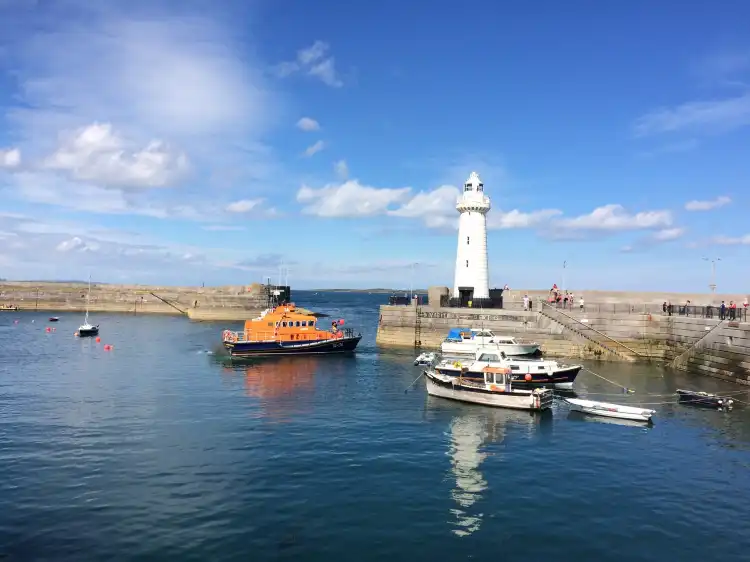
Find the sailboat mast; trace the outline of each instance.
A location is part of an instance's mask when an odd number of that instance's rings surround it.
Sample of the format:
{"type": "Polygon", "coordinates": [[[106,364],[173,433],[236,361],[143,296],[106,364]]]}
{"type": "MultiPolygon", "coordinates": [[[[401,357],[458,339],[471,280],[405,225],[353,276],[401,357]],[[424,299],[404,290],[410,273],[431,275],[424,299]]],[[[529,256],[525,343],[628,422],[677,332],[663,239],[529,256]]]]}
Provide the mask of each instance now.
{"type": "Polygon", "coordinates": [[[86,302],[85,324],[88,324],[89,308],[90,299],[91,281],[91,275],[89,275],[88,286],[88,290],[86,302]]]}

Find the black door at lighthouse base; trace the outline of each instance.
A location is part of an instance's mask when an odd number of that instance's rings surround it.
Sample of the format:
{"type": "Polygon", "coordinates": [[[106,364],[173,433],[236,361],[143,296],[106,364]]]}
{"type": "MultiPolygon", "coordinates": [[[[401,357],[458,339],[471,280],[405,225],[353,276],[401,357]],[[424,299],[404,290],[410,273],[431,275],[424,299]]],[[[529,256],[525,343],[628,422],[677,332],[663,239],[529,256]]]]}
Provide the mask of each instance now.
{"type": "Polygon", "coordinates": [[[473,298],[474,288],[472,287],[459,287],[458,289],[459,295],[460,307],[468,307],[473,298]]]}

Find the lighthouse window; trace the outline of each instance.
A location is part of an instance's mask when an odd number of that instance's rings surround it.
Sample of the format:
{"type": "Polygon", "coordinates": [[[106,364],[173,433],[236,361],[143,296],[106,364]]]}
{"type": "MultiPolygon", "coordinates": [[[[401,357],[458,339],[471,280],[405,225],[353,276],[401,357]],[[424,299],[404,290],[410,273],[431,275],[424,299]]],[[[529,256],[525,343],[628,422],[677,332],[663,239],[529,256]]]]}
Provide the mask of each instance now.
{"type": "Polygon", "coordinates": [[[482,192],[483,190],[483,184],[480,183],[478,186],[478,191],[482,192]]]}
{"type": "Polygon", "coordinates": [[[466,266],[468,269],[469,265],[469,261],[467,260],[466,260],[466,266]]]}
{"type": "Polygon", "coordinates": [[[467,236],[467,245],[471,244],[470,243],[470,237],[467,236]]]}
{"type": "Polygon", "coordinates": [[[465,187],[465,191],[471,191],[471,184],[466,184],[465,187]]]}

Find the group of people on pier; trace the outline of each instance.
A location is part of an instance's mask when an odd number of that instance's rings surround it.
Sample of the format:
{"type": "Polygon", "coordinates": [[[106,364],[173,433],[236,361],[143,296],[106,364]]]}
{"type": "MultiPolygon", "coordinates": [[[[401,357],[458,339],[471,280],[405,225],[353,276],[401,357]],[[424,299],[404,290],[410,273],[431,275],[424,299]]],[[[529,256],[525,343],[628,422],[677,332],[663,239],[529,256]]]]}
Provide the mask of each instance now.
{"type": "MultiPolygon", "coordinates": [[[[702,307],[691,306],[691,300],[687,300],[684,306],[678,307],[678,314],[688,316],[703,316],[711,319],[714,315],[714,309],[718,308],[719,319],[732,321],[742,319],[743,314],[738,314],[738,306],[735,301],[730,300],[728,305],[723,299],[719,306],[709,305],[702,307]]],[[[671,316],[674,311],[674,307],[670,301],[663,301],[662,310],[665,315],[671,316]]],[[[746,316],[749,304],[747,296],[743,303],[744,316],[746,316]]]]}

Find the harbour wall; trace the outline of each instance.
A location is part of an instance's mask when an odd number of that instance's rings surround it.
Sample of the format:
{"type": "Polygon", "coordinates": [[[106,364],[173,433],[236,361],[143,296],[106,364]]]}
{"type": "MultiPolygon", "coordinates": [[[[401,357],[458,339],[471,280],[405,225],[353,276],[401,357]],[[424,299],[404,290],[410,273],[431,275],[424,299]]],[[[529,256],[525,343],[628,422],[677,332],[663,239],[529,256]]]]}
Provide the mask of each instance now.
{"type": "Polygon", "coordinates": [[[660,307],[653,307],[654,312],[643,312],[644,306],[622,305],[618,307],[586,305],[586,310],[556,308],[536,302],[530,312],[519,309],[480,310],[465,308],[439,308],[423,306],[381,306],[376,341],[381,346],[415,346],[416,341],[423,350],[438,349],[450,328],[487,328],[496,333],[538,342],[546,356],[611,361],[652,361],[690,372],[721,378],[729,381],[750,385],[750,323],[746,322],[745,311],[740,310],[736,320],[719,320],[718,312],[711,318],[691,316],[675,312],[671,315],[663,314],[660,307]]]}
{"type": "MultiPolygon", "coordinates": [[[[242,321],[257,314],[266,307],[268,297],[266,287],[261,285],[216,287],[178,287],[92,284],[88,310],[93,313],[110,313],[183,315],[194,321],[242,321]]],[[[86,308],[88,288],[87,284],[73,283],[0,283],[0,306],[15,305],[22,311],[77,312],[83,313],[86,308]]]]}

